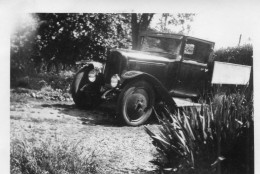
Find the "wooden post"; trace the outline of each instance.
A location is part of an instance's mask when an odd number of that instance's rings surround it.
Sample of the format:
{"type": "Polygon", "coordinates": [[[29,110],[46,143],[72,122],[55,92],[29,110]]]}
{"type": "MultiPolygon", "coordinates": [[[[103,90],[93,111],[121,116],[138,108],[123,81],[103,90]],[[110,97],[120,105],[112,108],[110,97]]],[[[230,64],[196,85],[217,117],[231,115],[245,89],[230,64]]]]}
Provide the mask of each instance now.
{"type": "Polygon", "coordinates": [[[242,34],[240,34],[238,46],[240,46],[240,45],[242,34]]]}

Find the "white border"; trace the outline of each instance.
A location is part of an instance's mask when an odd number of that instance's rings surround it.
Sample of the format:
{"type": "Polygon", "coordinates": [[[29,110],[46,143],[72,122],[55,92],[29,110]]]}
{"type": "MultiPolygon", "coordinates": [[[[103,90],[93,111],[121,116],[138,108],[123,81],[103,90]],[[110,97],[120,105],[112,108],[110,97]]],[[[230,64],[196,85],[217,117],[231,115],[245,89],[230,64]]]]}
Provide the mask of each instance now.
{"type": "MultiPolygon", "coordinates": [[[[0,70],[1,88],[0,93],[1,99],[1,103],[0,132],[0,157],[1,173],[9,173],[9,134],[10,126],[9,117],[10,113],[9,110],[10,102],[9,89],[10,79],[9,75],[10,69],[10,40],[9,35],[11,23],[14,16],[20,13],[29,12],[80,12],[101,13],[138,12],[151,12],[160,13],[164,12],[175,13],[181,12],[194,13],[209,13],[213,11],[221,11],[226,14],[234,12],[242,13],[246,11],[255,14],[255,19],[260,19],[259,10],[259,1],[233,0],[226,1],[222,0],[215,1],[205,0],[198,0],[194,1],[184,0],[131,0],[133,1],[125,0],[55,0],[20,0],[16,1],[12,0],[0,0],[0,55],[1,65],[0,70]]],[[[258,114],[260,113],[260,107],[256,107],[256,106],[260,106],[260,98],[259,91],[260,87],[259,82],[260,56],[259,52],[260,44],[259,34],[260,30],[259,23],[257,23],[251,27],[255,28],[253,35],[254,39],[253,47],[254,45],[254,93],[255,97],[254,99],[255,103],[255,158],[256,156],[255,165],[256,169],[255,173],[259,173],[259,169],[257,165],[259,162],[258,156],[260,155],[259,146],[260,138],[259,133],[260,122],[258,114]]]]}

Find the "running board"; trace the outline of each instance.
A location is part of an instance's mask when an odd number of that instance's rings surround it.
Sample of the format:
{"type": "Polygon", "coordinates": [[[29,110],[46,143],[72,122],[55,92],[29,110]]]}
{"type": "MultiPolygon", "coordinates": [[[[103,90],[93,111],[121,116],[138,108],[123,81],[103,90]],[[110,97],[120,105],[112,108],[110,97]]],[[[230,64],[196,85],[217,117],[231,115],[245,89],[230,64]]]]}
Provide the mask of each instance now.
{"type": "Polygon", "coordinates": [[[179,98],[175,97],[172,97],[172,98],[176,104],[178,108],[179,107],[197,107],[195,108],[200,109],[201,105],[202,104],[196,103],[195,103],[191,101],[188,99],[179,98]]]}

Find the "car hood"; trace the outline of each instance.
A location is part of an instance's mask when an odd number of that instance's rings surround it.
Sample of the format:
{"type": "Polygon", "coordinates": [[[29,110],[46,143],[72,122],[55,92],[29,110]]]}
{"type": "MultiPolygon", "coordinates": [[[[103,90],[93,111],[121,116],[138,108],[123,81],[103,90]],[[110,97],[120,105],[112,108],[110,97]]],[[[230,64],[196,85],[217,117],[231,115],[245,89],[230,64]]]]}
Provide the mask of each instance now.
{"type": "Polygon", "coordinates": [[[115,49],[110,51],[115,51],[120,53],[121,54],[125,57],[129,59],[133,59],[147,61],[164,62],[169,62],[174,61],[181,56],[168,54],[166,53],[150,52],[138,51],[134,50],[120,49],[115,49]]]}

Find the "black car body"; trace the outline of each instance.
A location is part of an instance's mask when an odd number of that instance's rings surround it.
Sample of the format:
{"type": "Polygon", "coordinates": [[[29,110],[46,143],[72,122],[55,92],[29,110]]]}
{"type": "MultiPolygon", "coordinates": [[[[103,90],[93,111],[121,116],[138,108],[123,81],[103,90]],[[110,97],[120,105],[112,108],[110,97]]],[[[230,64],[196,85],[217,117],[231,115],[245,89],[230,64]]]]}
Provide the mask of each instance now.
{"type": "Polygon", "coordinates": [[[203,93],[211,77],[209,70],[209,63],[212,62],[214,42],[212,42],[184,35],[159,33],[145,33],[140,35],[140,43],[137,50],[116,49],[112,49],[107,57],[106,64],[99,64],[96,62],[88,62],[76,75],[71,88],[72,96],[77,106],[89,107],[96,105],[103,100],[116,101],[118,114],[121,119],[128,125],[135,126],[142,124],[148,119],[151,114],[153,105],[157,102],[163,100],[171,106],[177,106],[172,97],[195,100],[203,93]]]}

